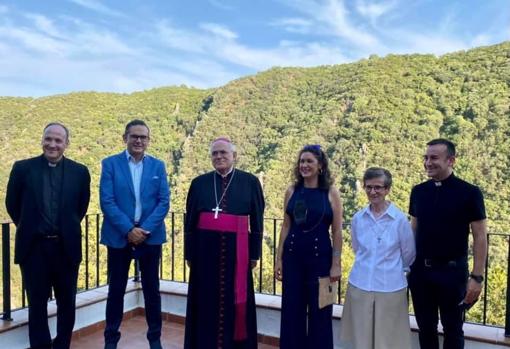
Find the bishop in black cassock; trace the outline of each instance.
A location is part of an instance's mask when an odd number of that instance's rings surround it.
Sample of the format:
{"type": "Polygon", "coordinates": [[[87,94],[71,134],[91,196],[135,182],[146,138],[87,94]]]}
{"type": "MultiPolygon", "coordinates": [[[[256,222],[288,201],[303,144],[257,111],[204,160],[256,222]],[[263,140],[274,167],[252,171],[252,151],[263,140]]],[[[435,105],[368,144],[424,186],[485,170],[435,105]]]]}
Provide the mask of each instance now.
{"type": "Polygon", "coordinates": [[[257,335],[255,303],[251,268],[255,266],[260,257],[263,226],[264,199],[260,181],[253,175],[233,167],[236,156],[235,147],[227,138],[217,138],[211,145],[211,159],[215,170],[197,177],[192,181],[187,199],[185,230],[185,258],[190,266],[190,275],[187,304],[184,349],[199,349],[218,348],[227,349],[240,348],[247,349],[257,348],[257,335]]]}

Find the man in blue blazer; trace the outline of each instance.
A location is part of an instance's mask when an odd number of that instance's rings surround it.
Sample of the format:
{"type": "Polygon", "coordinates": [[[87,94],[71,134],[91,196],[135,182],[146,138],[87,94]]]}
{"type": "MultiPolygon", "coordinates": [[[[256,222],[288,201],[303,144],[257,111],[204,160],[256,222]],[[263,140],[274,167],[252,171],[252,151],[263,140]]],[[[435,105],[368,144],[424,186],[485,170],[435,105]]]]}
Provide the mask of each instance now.
{"type": "Polygon", "coordinates": [[[150,140],[150,130],[143,120],[133,120],[126,125],[123,139],[126,145],[126,150],[103,160],[100,184],[100,203],[104,216],[101,232],[101,243],[108,247],[108,272],[109,288],[106,308],[105,349],[115,349],[121,335],[119,329],[123,315],[123,302],[131,260],[135,257],[139,261],[145,305],[146,320],[148,325],[147,337],[151,349],[161,349],[161,304],[158,275],[161,246],[166,240],[164,220],[169,210],[169,189],[166,170],[163,162],[145,153],[150,140]]]}

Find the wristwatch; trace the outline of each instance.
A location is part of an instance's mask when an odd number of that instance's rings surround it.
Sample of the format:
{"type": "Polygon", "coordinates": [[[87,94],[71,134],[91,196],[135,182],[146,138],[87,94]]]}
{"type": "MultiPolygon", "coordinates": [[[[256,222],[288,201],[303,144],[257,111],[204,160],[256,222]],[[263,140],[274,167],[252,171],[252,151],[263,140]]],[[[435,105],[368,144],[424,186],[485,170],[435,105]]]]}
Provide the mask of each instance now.
{"type": "Polygon", "coordinates": [[[484,279],[483,275],[478,275],[471,273],[470,273],[469,277],[478,283],[482,284],[481,283],[485,280],[484,279]]]}

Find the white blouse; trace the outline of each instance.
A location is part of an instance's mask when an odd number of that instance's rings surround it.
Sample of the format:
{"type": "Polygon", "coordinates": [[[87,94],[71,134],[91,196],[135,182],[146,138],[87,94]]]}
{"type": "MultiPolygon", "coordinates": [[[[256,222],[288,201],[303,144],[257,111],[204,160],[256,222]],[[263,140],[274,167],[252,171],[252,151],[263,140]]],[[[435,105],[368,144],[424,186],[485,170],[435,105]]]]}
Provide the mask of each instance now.
{"type": "Polygon", "coordinates": [[[352,245],[355,255],[355,261],[349,277],[349,282],[356,287],[366,291],[387,292],[394,292],[407,287],[405,272],[414,261],[416,253],[414,235],[406,215],[394,205],[390,204],[384,214],[375,218],[368,206],[356,213],[353,217],[351,225],[352,245]]]}

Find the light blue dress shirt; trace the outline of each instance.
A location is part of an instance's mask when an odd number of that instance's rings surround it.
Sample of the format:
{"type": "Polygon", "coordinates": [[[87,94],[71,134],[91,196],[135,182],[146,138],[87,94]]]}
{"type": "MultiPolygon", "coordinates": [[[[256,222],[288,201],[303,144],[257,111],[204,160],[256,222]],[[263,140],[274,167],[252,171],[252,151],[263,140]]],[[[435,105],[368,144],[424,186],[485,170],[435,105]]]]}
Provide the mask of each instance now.
{"type": "Polygon", "coordinates": [[[135,212],[134,221],[139,223],[142,213],[142,206],[140,198],[140,187],[143,170],[143,162],[145,155],[143,156],[142,160],[136,163],[134,158],[133,158],[126,149],[126,154],[133,184],[135,196],[135,212]]]}

